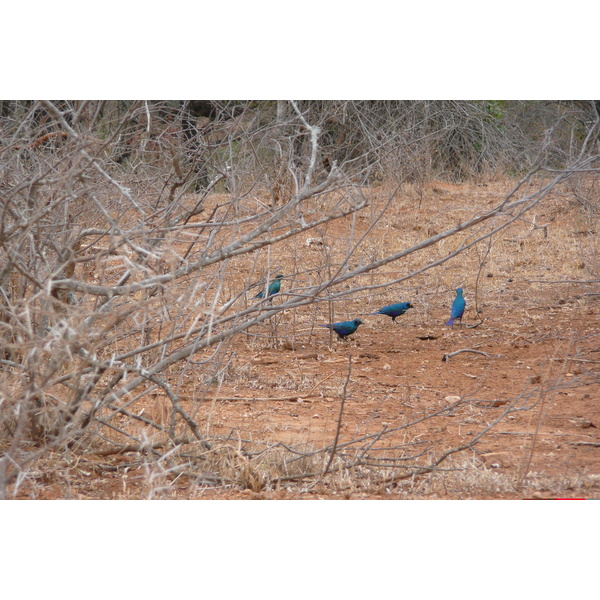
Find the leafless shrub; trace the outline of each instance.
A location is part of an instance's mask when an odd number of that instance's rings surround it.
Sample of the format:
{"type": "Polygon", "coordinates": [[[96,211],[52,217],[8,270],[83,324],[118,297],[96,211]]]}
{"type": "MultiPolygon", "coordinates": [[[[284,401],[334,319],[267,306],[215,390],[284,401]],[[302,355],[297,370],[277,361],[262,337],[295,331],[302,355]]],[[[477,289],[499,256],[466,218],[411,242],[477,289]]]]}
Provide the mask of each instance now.
{"type": "Polygon", "coordinates": [[[381,219],[407,179],[450,170],[462,177],[499,166],[493,159],[501,151],[485,106],[455,103],[211,103],[208,116],[197,116],[190,103],[144,102],[51,102],[13,103],[3,113],[1,137],[0,315],[1,361],[0,384],[0,494],[27,475],[28,467],[54,450],[101,455],[136,453],[142,456],[150,484],[181,472],[197,473],[194,466],[212,456],[210,480],[256,490],[296,479],[380,471],[376,479],[383,486],[432,470],[461,449],[392,452],[385,467],[374,451],[388,439],[388,432],[309,453],[287,447],[283,475],[268,462],[266,449],[254,454],[240,439],[236,447],[201,426],[197,414],[228,375],[235,338],[252,335],[260,323],[271,326],[270,343],[278,339],[277,318],[286,310],[311,323],[301,310],[324,303],[332,319],[339,304],[414,278],[497,234],[522,217],[574,173],[594,168],[596,157],[590,150],[596,130],[591,128],[567,168],[549,174],[534,191],[524,185],[545,168],[546,147],[542,147],[530,170],[506,197],[485,211],[466,215],[456,226],[428,235],[389,254],[366,243],[368,233],[381,219]],[[315,249],[315,265],[287,275],[291,284],[277,303],[253,297],[279,270],[277,250],[301,242],[305,233],[322,242],[315,249]],[[437,245],[440,256],[392,279],[363,279],[390,264],[437,245]],[[361,185],[401,165],[380,212],[373,214],[361,185]],[[352,233],[347,240],[328,240],[325,226],[344,217],[352,220],[352,233]],[[359,214],[368,214],[366,233],[354,227],[359,214]]]}

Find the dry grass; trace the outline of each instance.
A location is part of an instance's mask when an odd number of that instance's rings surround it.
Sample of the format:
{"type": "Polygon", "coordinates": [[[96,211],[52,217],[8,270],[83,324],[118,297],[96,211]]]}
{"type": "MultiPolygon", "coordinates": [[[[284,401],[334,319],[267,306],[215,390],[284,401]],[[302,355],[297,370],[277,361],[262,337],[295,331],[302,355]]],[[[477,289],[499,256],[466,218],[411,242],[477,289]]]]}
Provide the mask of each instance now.
{"type": "MultiPolygon", "coordinates": [[[[534,211],[490,239],[434,268],[393,286],[387,283],[416,271],[471,241],[474,231],[462,233],[359,279],[359,289],[331,304],[325,300],[275,315],[270,321],[242,333],[221,348],[202,351],[188,364],[164,374],[205,436],[212,440],[210,451],[192,439],[163,391],[142,394],[125,408],[104,409],[83,453],[64,449],[41,459],[19,478],[10,492],[17,497],[191,498],[242,492],[287,496],[317,494],[411,498],[434,497],[515,497],[537,493],[598,493],[598,474],[581,471],[557,477],[533,470],[521,481],[515,471],[484,462],[471,448],[449,456],[442,464],[423,473],[467,431],[473,437],[498,415],[467,401],[448,418],[446,396],[453,393],[464,399],[502,397],[501,377],[508,377],[507,398],[516,398],[533,375],[555,376],[552,360],[565,348],[548,335],[548,317],[559,306],[563,325],[594,306],[594,297],[582,295],[589,287],[568,288],[547,282],[597,279],[600,268],[595,216],[558,191],[534,211]],[[355,318],[402,299],[411,300],[417,307],[393,329],[385,317],[374,317],[348,342],[333,340],[315,324],[355,318]],[[464,319],[474,324],[481,317],[486,325],[466,339],[464,330],[439,333],[455,286],[467,289],[468,309],[464,319]],[[452,359],[460,365],[460,384],[447,376],[438,356],[455,344],[478,344],[493,356],[482,371],[478,357],[452,359]],[[348,385],[351,397],[342,420],[342,444],[325,479],[321,475],[328,461],[344,383],[348,352],[357,364],[348,385]],[[530,374],[520,369],[517,348],[544,341],[538,365],[530,374]],[[124,445],[125,452],[103,456],[108,442],[124,445]],[[413,336],[405,341],[406,332],[433,335],[434,345],[413,336]],[[130,447],[132,438],[144,441],[136,453],[130,447]],[[487,376],[497,378],[486,387],[487,376]]],[[[279,271],[286,275],[280,299],[316,284],[339,268],[354,268],[401,250],[497,203],[513,187],[513,181],[495,181],[485,184],[406,186],[383,213],[390,191],[385,186],[361,191],[370,204],[361,214],[321,226],[309,234],[206,270],[201,281],[163,295],[141,298],[152,323],[143,340],[149,344],[175,329],[188,330],[214,310],[214,289],[221,286],[217,311],[245,288],[279,271]],[[360,246],[349,255],[349,250],[362,238],[360,246]]],[[[122,270],[124,257],[107,256],[103,262],[87,266],[89,280],[116,280],[122,270]]],[[[128,336],[129,317],[112,334],[119,353],[140,344],[139,337],[128,336]]],[[[311,203],[305,211],[325,211],[340,199],[332,195],[311,203]]],[[[172,238],[172,251],[181,254],[188,241],[172,238]]],[[[252,214],[254,199],[239,207],[240,214],[252,214]]],[[[215,207],[229,200],[223,194],[209,199],[215,207]]],[[[568,334],[582,337],[591,331],[579,326],[568,334]]],[[[518,467],[522,466],[526,449],[516,449],[518,467]]],[[[251,288],[239,302],[248,303],[258,288],[251,288]]],[[[528,397],[526,410],[533,410],[536,404],[528,397]]],[[[478,235],[495,224],[481,225],[478,235]]],[[[343,283],[333,293],[351,288],[343,283]]],[[[76,309],[89,309],[84,300],[76,309]]]]}

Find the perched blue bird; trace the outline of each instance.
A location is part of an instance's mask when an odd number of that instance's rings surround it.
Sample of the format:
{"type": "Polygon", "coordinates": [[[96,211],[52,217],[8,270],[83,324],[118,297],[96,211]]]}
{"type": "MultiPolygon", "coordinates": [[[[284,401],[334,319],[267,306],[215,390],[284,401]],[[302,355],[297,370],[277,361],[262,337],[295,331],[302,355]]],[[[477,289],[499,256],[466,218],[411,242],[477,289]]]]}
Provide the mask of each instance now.
{"type": "Polygon", "coordinates": [[[402,302],[389,305],[382,308],[378,311],[374,313],[369,313],[372,315],[382,314],[391,317],[393,322],[395,322],[396,317],[403,315],[408,309],[413,308],[412,304],[408,302],[402,302]]]}
{"type": "Polygon", "coordinates": [[[364,323],[359,319],[354,319],[354,320],[329,324],[319,324],[319,326],[328,328],[333,330],[342,339],[354,333],[357,329],[359,325],[364,323]]]}
{"type": "MultiPolygon", "coordinates": [[[[281,274],[277,274],[273,280],[268,287],[267,293],[267,297],[270,297],[278,293],[279,293],[281,285],[281,279],[285,276],[281,274]]],[[[264,298],[264,289],[255,296],[253,298],[264,298]]]]}
{"type": "Polygon", "coordinates": [[[462,295],[463,293],[463,289],[459,287],[456,291],[456,297],[452,305],[451,310],[451,316],[450,320],[445,324],[451,327],[458,318],[462,326],[462,318],[465,308],[466,302],[462,295]]]}

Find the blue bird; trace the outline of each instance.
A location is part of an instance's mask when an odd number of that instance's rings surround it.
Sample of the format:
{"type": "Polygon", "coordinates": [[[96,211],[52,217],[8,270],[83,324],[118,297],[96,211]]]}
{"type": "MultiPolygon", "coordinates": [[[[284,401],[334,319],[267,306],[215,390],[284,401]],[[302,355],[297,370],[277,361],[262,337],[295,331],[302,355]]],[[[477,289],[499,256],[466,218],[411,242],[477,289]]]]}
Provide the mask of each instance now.
{"type": "Polygon", "coordinates": [[[456,297],[452,305],[451,310],[451,316],[450,320],[445,324],[449,326],[453,326],[454,322],[458,319],[462,327],[462,319],[466,304],[466,302],[462,295],[463,293],[463,289],[459,287],[456,291],[456,297]]]}
{"type": "Polygon", "coordinates": [[[378,311],[374,313],[370,313],[370,315],[376,315],[380,314],[385,315],[391,317],[393,322],[395,322],[396,317],[403,315],[408,309],[413,308],[413,304],[406,302],[402,302],[389,305],[382,308],[378,311]]]}
{"type": "Polygon", "coordinates": [[[319,326],[331,329],[342,339],[354,333],[357,329],[359,325],[364,323],[359,319],[354,319],[354,320],[329,324],[319,324],[319,326]]]}
{"type": "MultiPolygon", "coordinates": [[[[267,297],[269,297],[279,293],[281,284],[281,279],[285,276],[281,274],[277,274],[273,280],[268,287],[267,293],[267,297]]],[[[253,298],[264,298],[264,289],[255,296],[253,298]]]]}

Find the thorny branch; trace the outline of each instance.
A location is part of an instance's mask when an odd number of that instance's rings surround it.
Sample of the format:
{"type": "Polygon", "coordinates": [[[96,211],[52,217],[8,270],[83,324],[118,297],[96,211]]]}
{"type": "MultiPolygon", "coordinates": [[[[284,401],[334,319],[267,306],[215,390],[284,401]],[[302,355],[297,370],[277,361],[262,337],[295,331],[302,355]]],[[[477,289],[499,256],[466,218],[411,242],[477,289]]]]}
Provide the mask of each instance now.
{"type": "MultiPolygon", "coordinates": [[[[401,193],[407,178],[419,177],[419,164],[402,165],[389,193],[360,236],[348,238],[346,255],[337,264],[327,263],[315,281],[286,289],[276,303],[248,301],[254,270],[262,268],[261,251],[269,254],[266,273],[270,274],[277,244],[294,242],[305,233],[350,216],[355,220],[369,204],[360,188],[373,172],[373,157],[388,160],[397,154],[404,130],[383,139],[379,130],[367,131],[366,142],[345,150],[331,142],[330,122],[343,130],[347,118],[315,117],[311,104],[292,100],[289,121],[282,127],[286,112],[282,103],[273,122],[225,104],[215,107],[222,121],[200,125],[181,107],[167,117],[150,101],[118,105],[42,101],[21,106],[12,121],[2,116],[0,236],[0,426],[3,453],[0,458],[0,495],[37,459],[51,450],[85,448],[107,453],[165,449],[169,456],[179,445],[211,453],[222,439],[201,430],[194,413],[205,400],[217,401],[209,382],[209,372],[218,373],[231,339],[283,313],[327,301],[333,313],[333,303],[404,282],[437,267],[509,227],[577,172],[593,172],[598,157],[590,152],[598,133],[598,112],[573,160],[555,172],[542,165],[543,147],[527,175],[496,206],[470,216],[465,221],[393,253],[365,261],[359,256],[366,239],[401,193]],[[399,276],[365,286],[356,283],[361,277],[468,232],[458,247],[399,276]],[[280,201],[268,203],[258,192],[273,166],[267,161],[274,156],[286,166],[274,165],[279,174],[290,171],[293,181],[280,201]],[[170,403],[171,421],[169,427],[155,417],[143,416],[140,408],[155,389],[161,389],[170,403]],[[188,371],[208,376],[195,387],[193,411],[183,403],[183,380],[188,371]],[[120,418],[152,428],[166,439],[150,443],[117,422],[120,418]],[[245,286],[234,290],[228,279],[245,258],[250,265],[245,286]],[[554,175],[532,193],[522,191],[541,170],[554,175]],[[207,349],[215,352],[211,356],[194,363],[207,349]],[[218,196],[216,205],[204,211],[212,196],[218,196]],[[322,201],[326,209],[314,209],[322,201]]],[[[303,459],[313,455],[329,458],[324,471],[273,479],[274,483],[301,477],[324,477],[354,467],[374,468],[383,461],[373,456],[390,435],[457,408],[461,403],[342,444],[340,434],[351,367],[350,357],[333,444],[310,453],[278,445],[303,459]],[[347,462],[333,466],[335,455],[347,462]]],[[[387,463],[394,469],[406,469],[407,477],[434,470],[446,457],[476,444],[489,427],[463,446],[449,450],[427,465],[408,465],[426,456],[426,450],[412,451],[412,441],[401,447],[407,453],[387,463]]],[[[370,121],[359,112],[360,102],[344,105],[364,130],[370,121]]],[[[448,104],[427,113],[434,120],[449,109],[456,120],[460,105],[448,104]]],[[[380,114],[394,122],[401,117],[387,104],[380,114]]],[[[520,410],[516,399],[490,428],[511,410],[520,410]]],[[[468,349],[444,355],[445,361],[459,352],[486,353],[468,349]]],[[[445,124],[435,135],[443,136],[449,126],[445,124]]],[[[416,157],[421,150],[402,147],[416,157]]]]}

